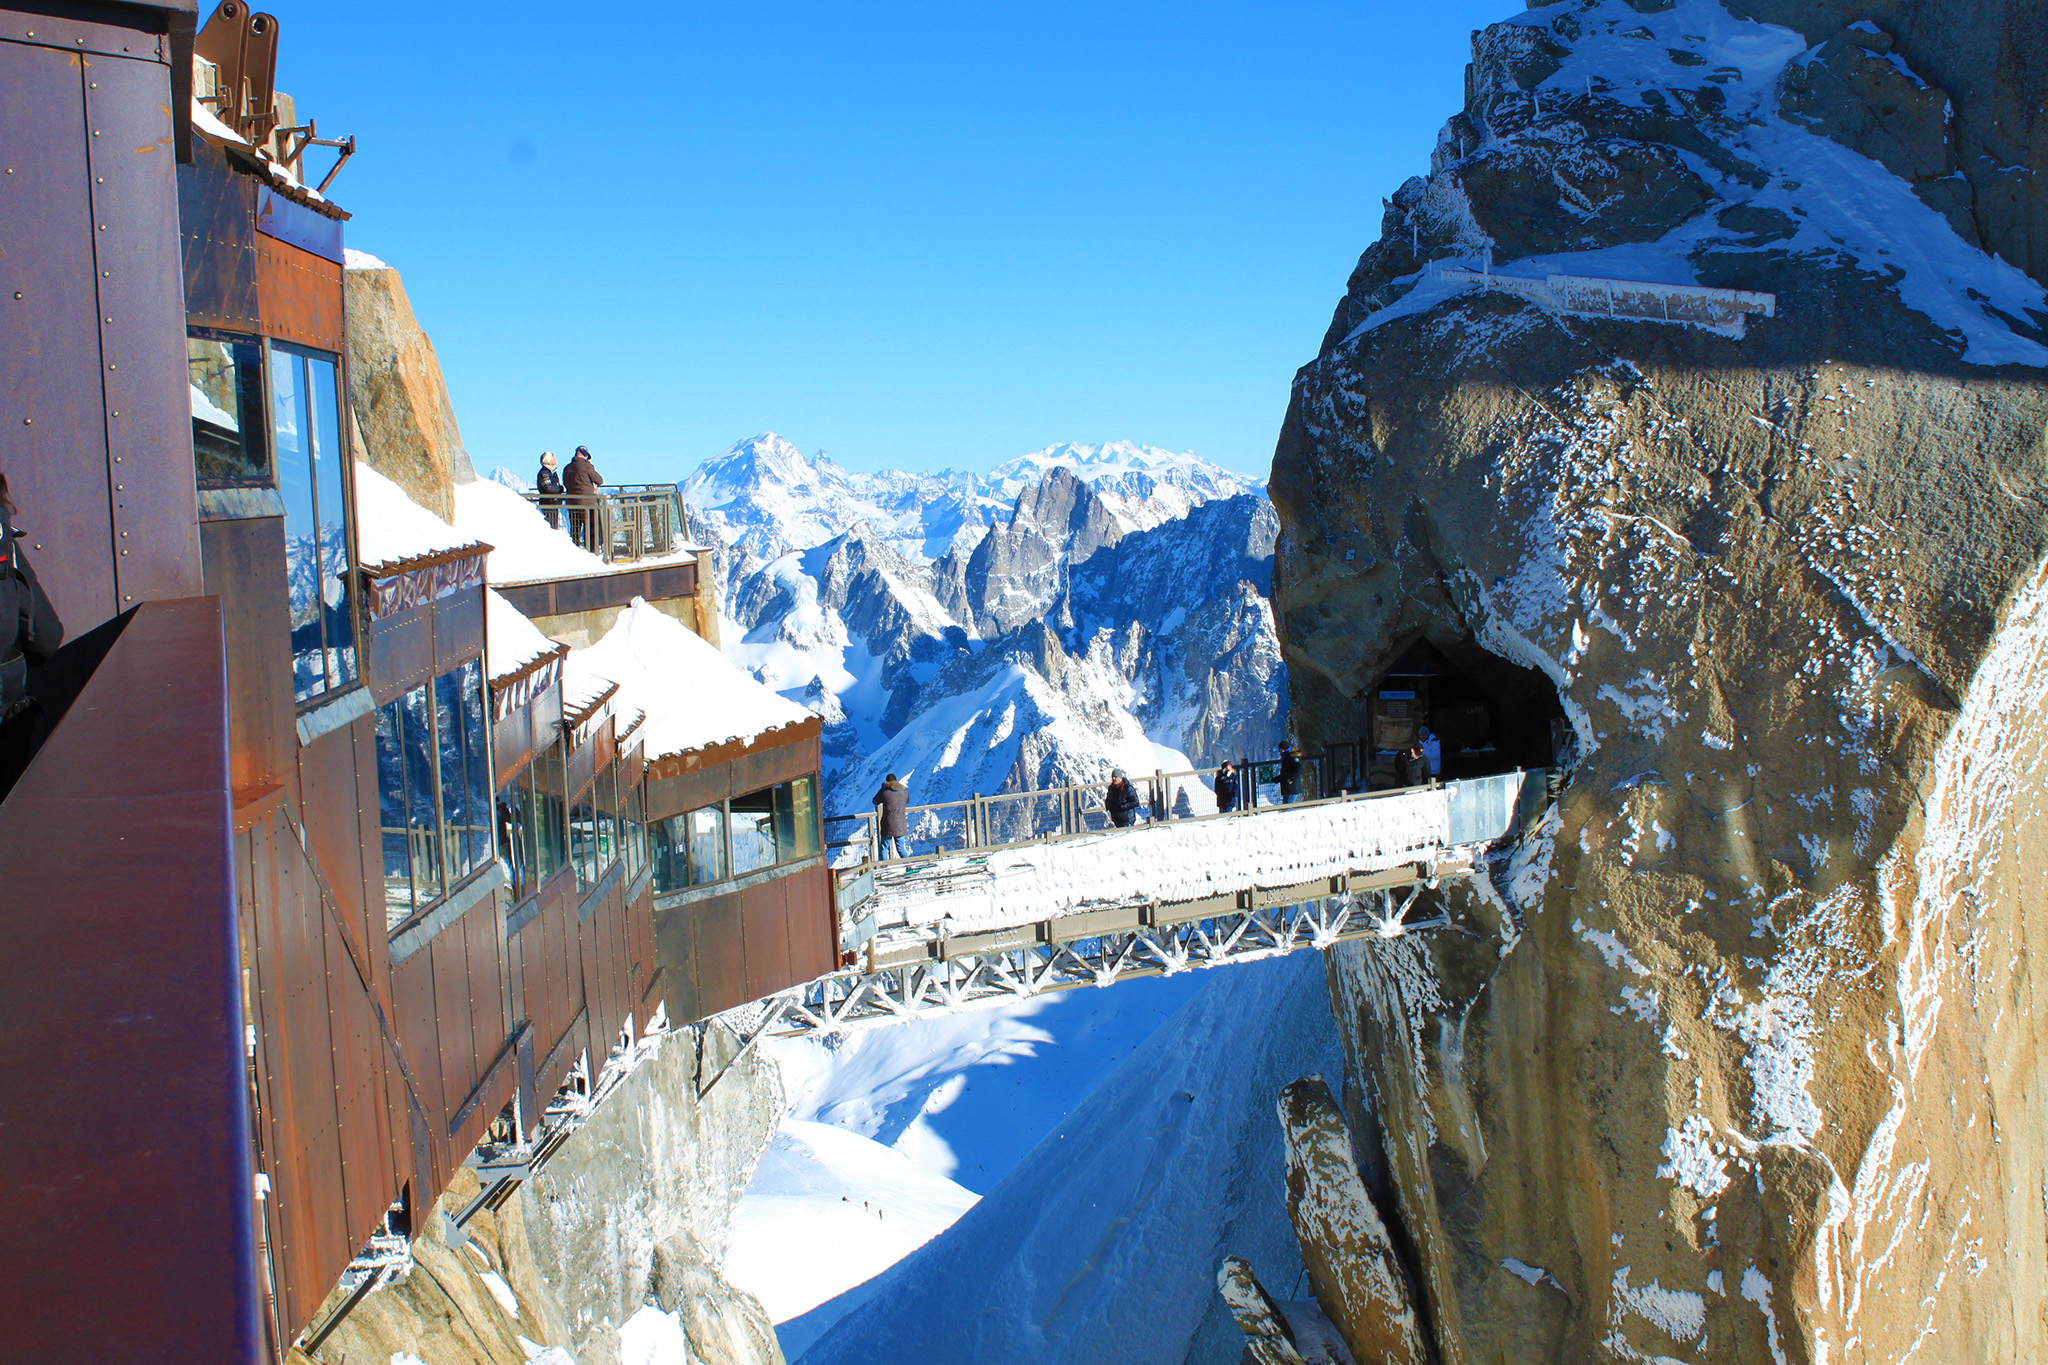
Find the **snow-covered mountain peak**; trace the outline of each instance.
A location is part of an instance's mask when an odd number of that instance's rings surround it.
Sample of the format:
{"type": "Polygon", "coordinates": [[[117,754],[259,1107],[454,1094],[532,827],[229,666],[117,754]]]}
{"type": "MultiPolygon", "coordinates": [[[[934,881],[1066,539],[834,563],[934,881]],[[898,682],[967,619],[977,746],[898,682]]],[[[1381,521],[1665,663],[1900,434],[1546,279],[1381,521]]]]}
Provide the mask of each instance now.
{"type": "Polygon", "coordinates": [[[1158,483],[1167,483],[1204,492],[1210,496],[1228,496],[1260,487],[1262,481],[1245,478],[1189,452],[1177,453],[1158,447],[1123,441],[1112,441],[1095,444],[1062,442],[997,465],[988,476],[997,483],[1034,482],[1056,468],[1065,468],[1090,485],[1121,482],[1131,475],[1143,475],[1158,483]]]}

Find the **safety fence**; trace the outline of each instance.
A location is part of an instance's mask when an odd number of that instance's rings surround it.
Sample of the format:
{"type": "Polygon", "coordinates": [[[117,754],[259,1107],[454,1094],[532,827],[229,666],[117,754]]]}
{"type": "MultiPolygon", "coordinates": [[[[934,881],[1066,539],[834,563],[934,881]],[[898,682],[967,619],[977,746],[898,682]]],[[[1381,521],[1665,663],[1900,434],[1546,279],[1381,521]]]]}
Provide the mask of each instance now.
{"type": "Polygon", "coordinates": [[[567,533],[575,543],[612,564],[668,555],[690,543],[687,514],[674,484],[607,486],[588,496],[557,495],[528,492],[522,495],[543,512],[550,524],[567,533]]]}

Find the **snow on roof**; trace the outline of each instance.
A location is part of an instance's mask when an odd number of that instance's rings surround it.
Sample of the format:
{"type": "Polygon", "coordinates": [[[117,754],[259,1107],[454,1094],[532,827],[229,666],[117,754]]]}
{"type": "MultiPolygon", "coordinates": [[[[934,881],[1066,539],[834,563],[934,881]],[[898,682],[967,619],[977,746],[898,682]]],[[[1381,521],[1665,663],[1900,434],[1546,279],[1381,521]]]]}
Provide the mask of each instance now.
{"type": "Polygon", "coordinates": [[[407,561],[472,547],[480,551],[489,548],[489,543],[459,531],[428,510],[413,502],[396,483],[359,460],[355,467],[355,492],[358,548],[363,568],[373,571],[383,566],[397,567],[407,561]]]}
{"type": "Polygon", "coordinates": [[[246,144],[246,140],[217,118],[211,109],[195,97],[192,101],[192,120],[195,128],[220,141],[246,144]]]}
{"type": "Polygon", "coordinates": [[[491,582],[511,583],[589,575],[608,571],[600,557],[576,546],[568,537],[566,516],[561,529],[551,527],[539,509],[512,490],[496,482],[483,480],[454,487],[455,525],[460,532],[494,546],[486,567],[491,582]]]}
{"type": "Polygon", "coordinates": [[[555,653],[562,647],[546,636],[523,614],[496,591],[486,589],[487,673],[493,681],[513,676],[540,660],[555,653]]]}
{"type": "Polygon", "coordinates": [[[390,269],[389,265],[374,255],[354,248],[344,247],[344,262],[346,270],[367,270],[390,269]]]}
{"type": "MultiPolygon", "coordinates": [[[[638,597],[597,644],[572,652],[564,677],[586,688],[602,677],[621,686],[613,707],[623,721],[634,708],[646,712],[641,732],[649,760],[735,741],[749,741],[766,732],[806,720],[812,713],[776,694],[733,664],[714,646],[638,597]]],[[[565,704],[572,690],[565,680],[565,704]]]]}

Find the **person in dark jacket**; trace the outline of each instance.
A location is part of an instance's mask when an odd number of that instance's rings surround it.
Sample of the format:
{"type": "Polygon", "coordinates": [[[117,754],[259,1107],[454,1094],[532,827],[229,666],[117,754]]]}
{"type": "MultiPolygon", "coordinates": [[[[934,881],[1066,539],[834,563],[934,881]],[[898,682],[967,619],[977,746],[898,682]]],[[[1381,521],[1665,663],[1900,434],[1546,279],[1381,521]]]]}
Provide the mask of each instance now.
{"type": "Polygon", "coordinates": [[[567,469],[562,476],[562,483],[569,506],[572,538],[582,547],[594,551],[598,550],[597,535],[600,519],[597,513],[599,498],[596,491],[605,481],[595,468],[587,447],[578,446],[567,469]]]}
{"type": "Polygon", "coordinates": [[[1404,750],[1397,754],[1395,761],[1395,785],[1398,789],[1425,785],[1429,780],[1428,763],[1420,739],[1414,741],[1404,750]]]}
{"type": "Polygon", "coordinates": [[[543,452],[536,478],[536,490],[541,498],[541,506],[551,528],[559,529],[561,501],[564,491],[563,481],[557,471],[557,461],[552,452],[543,452]]]}
{"type": "Polygon", "coordinates": [[[883,858],[904,858],[910,856],[907,847],[907,786],[893,773],[889,773],[883,785],[875,794],[873,802],[878,811],[879,856],[883,858]]]}
{"type": "Polygon", "coordinates": [[[28,670],[45,665],[63,641],[63,626],[24,553],[12,517],[14,510],[4,473],[0,475],[0,794],[4,794],[26,767],[49,730],[40,705],[27,692],[28,670]]]}
{"type": "Polygon", "coordinates": [[[1122,769],[1116,769],[1105,793],[1104,803],[1112,824],[1117,827],[1129,827],[1133,822],[1141,801],[1122,769]]]}
{"type": "Polygon", "coordinates": [[[1279,748],[1279,755],[1277,779],[1281,804],[1290,804],[1299,801],[1300,762],[1293,745],[1284,741],[1279,748]]]}
{"type": "Polygon", "coordinates": [[[1239,804],[1240,784],[1238,772],[1231,760],[1225,760],[1216,774],[1214,790],[1219,813],[1227,813],[1237,809],[1239,804]]]}

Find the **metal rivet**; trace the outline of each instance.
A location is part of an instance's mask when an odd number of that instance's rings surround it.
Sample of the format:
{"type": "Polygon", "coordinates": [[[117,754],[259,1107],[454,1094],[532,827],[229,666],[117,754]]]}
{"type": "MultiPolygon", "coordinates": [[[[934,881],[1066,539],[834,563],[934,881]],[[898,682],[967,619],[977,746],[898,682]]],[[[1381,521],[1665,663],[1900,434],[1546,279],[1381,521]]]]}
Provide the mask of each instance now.
{"type": "Polygon", "coordinates": [[[132,595],[124,594],[122,599],[125,601],[132,601],[132,595]]]}
{"type": "Polygon", "coordinates": [[[124,485],[117,483],[116,487],[116,491],[124,491],[124,485]]]}
{"type": "Polygon", "coordinates": [[[104,320],[107,325],[111,325],[112,321],[111,317],[108,317],[104,320]]]}
{"type": "Polygon", "coordinates": [[[127,531],[123,530],[120,534],[122,538],[127,538],[129,534],[127,531]]]}
{"type": "Polygon", "coordinates": [[[96,183],[104,183],[104,177],[96,177],[96,183]]]}
{"type": "Polygon", "coordinates": [[[41,551],[43,547],[41,543],[35,543],[34,547],[37,551],[41,551]]]}
{"type": "Polygon", "coordinates": [[[107,229],[105,224],[98,225],[98,230],[103,232],[107,229]]]}
{"type": "Polygon", "coordinates": [[[23,421],[25,425],[32,425],[33,417],[24,417],[23,421]]]}
{"type": "Polygon", "coordinates": [[[113,417],[117,418],[121,416],[120,411],[114,411],[112,414],[113,417]]]}
{"type": "Polygon", "coordinates": [[[129,555],[130,551],[126,548],[122,548],[120,552],[123,556],[129,555]]]}
{"type": "Polygon", "coordinates": [[[19,300],[23,298],[23,293],[20,291],[15,291],[14,296],[15,299],[19,300]]]}
{"type": "Polygon", "coordinates": [[[97,89],[97,83],[95,82],[89,82],[89,89],[97,89]]]}
{"type": "Polygon", "coordinates": [[[121,463],[123,458],[123,457],[116,455],[113,460],[117,463],[121,463]]]}
{"type": "Polygon", "coordinates": [[[117,369],[117,364],[111,363],[107,366],[110,371],[117,369]]]}

